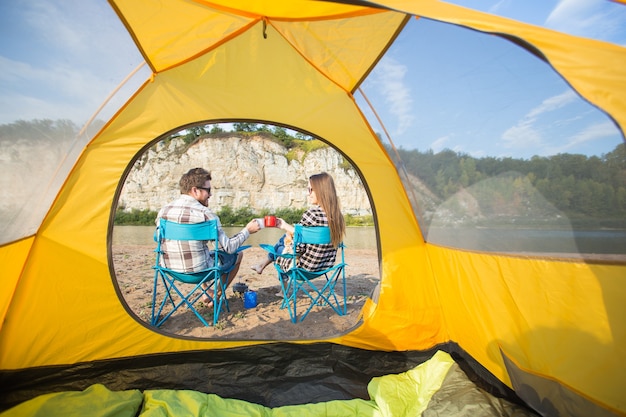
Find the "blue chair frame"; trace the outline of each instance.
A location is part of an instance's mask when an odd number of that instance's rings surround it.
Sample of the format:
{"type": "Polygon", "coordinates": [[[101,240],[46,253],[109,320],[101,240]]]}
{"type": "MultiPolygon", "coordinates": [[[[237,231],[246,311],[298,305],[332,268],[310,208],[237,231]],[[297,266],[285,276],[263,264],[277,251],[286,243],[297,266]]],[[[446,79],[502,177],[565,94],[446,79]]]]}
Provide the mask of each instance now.
{"type": "Polygon", "coordinates": [[[345,246],[343,242],[338,246],[341,262],[336,262],[333,267],[324,270],[312,272],[303,268],[297,267],[296,246],[301,243],[308,244],[331,244],[330,228],[325,226],[309,227],[296,224],[294,230],[293,249],[292,253],[279,254],[275,253],[273,245],[260,244],[263,249],[274,255],[274,260],[278,257],[284,257],[292,259],[292,267],[285,271],[276,262],[274,265],[277,271],[283,297],[283,302],[281,308],[288,308],[292,323],[302,322],[314,306],[329,306],[340,316],[347,314],[347,293],[344,250],[345,246]],[[297,294],[303,294],[310,299],[311,303],[298,318],[297,303],[297,294]],[[336,285],[340,280],[344,297],[338,297],[335,291],[336,285]],[[326,280],[315,280],[322,277],[326,280]]]}
{"type": "MultiPolygon", "coordinates": [[[[200,223],[183,224],[160,219],[154,237],[157,243],[154,281],[152,303],[151,325],[159,327],[181,307],[186,306],[192,311],[205,326],[210,326],[202,315],[197,311],[194,305],[204,294],[209,297],[208,290],[213,289],[215,295],[220,294],[213,301],[213,325],[217,324],[220,312],[225,309],[230,312],[226,292],[225,282],[221,279],[222,275],[230,273],[235,265],[225,269],[220,266],[219,255],[226,253],[220,250],[212,250],[214,267],[195,273],[183,273],[161,266],[160,259],[163,253],[161,244],[164,239],[175,240],[200,240],[213,242],[214,248],[218,248],[218,227],[216,219],[200,223]],[[157,293],[159,281],[163,284],[165,291],[162,300],[157,304],[157,293]],[[169,300],[173,308],[164,317],[160,318],[162,311],[169,300]],[[192,290],[186,291],[179,284],[193,284],[192,290]],[[202,284],[209,284],[205,290],[202,284]]],[[[251,246],[243,246],[238,249],[237,253],[250,247],[251,246]]]]}

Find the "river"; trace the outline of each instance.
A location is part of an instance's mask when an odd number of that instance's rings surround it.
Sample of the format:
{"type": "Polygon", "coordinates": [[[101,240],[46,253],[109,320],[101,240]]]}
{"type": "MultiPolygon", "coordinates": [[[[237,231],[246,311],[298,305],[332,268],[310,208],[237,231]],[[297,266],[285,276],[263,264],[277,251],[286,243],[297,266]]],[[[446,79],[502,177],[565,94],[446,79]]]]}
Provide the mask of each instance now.
{"type": "Polygon", "coordinates": [[[428,241],[446,246],[465,248],[475,250],[493,252],[523,252],[546,253],[578,253],[589,254],[622,255],[626,258],[626,230],[570,230],[532,229],[520,228],[516,229],[494,228],[433,228],[429,230],[428,241]]]}
{"type": "MultiPolygon", "coordinates": [[[[115,226],[113,236],[113,244],[151,245],[155,245],[153,239],[154,227],[150,226],[115,226]]],[[[344,242],[346,247],[354,249],[376,249],[376,236],[374,227],[348,227],[344,242]]],[[[250,237],[244,244],[257,246],[261,243],[273,244],[279,239],[283,232],[281,229],[273,228],[266,228],[250,236],[250,237]]],[[[223,227],[228,236],[232,236],[241,230],[241,227],[223,227]]]]}
{"type": "MultiPolygon", "coordinates": [[[[452,228],[442,229],[430,228],[428,241],[441,245],[481,251],[506,252],[565,253],[576,253],[622,255],[626,258],[626,230],[603,230],[583,231],[532,229],[452,228]]],[[[153,238],[154,226],[115,226],[113,236],[113,244],[154,245],[153,238]]],[[[375,227],[348,227],[345,241],[346,247],[353,249],[377,249],[375,227]]],[[[261,243],[274,243],[282,234],[281,229],[267,228],[251,236],[245,243],[255,246],[261,243]]],[[[241,228],[225,227],[225,231],[230,237],[238,232],[241,228]]]]}

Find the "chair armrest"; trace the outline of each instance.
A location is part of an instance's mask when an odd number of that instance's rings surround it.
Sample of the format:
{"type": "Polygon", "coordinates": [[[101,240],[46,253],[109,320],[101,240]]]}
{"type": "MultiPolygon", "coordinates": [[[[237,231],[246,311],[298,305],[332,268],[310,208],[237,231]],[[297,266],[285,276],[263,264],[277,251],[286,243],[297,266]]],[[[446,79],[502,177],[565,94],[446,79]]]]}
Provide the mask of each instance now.
{"type": "Polygon", "coordinates": [[[282,254],[276,253],[276,252],[273,245],[265,244],[259,244],[260,247],[268,252],[274,256],[274,260],[275,259],[279,257],[293,259],[297,257],[297,254],[289,253],[280,253],[282,254]]]}
{"type": "Polygon", "coordinates": [[[220,249],[217,250],[217,254],[220,255],[230,255],[237,254],[242,251],[251,248],[249,247],[253,247],[250,245],[243,245],[245,246],[241,246],[233,253],[232,254],[224,251],[220,249]]]}
{"type": "Polygon", "coordinates": [[[278,256],[274,249],[274,246],[269,244],[259,244],[260,247],[271,254],[275,256],[278,256]]]}

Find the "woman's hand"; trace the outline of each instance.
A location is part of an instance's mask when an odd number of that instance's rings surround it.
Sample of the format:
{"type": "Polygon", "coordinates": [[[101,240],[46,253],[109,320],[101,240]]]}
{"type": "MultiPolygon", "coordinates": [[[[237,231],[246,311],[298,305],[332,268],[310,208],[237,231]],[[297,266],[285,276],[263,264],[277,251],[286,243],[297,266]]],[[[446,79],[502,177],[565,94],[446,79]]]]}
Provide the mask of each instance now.
{"type": "Polygon", "coordinates": [[[293,233],[289,232],[286,232],[284,242],[286,246],[292,246],[293,244],[293,233]]]}
{"type": "Polygon", "coordinates": [[[277,216],[277,227],[289,233],[293,234],[294,232],[294,227],[281,218],[278,218],[277,216]]]}

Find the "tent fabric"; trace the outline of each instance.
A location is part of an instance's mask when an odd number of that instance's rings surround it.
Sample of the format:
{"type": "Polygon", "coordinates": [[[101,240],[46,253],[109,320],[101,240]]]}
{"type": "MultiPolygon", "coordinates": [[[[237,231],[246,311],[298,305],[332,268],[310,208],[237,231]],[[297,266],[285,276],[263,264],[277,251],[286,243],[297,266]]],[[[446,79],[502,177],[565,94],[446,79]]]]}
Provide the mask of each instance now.
{"type": "Polygon", "coordinates": [[[140,409],[143,401],[142,393],[138,390],[116,391],[111,391],[101,384],[95,384],[82,391],[67,391],[42,395],[0,413],[1,417],[21,417],[68,416],[119,417],[135,417],[140,409]]]}
{"type": "Polygon", "coordinates": [[[129,357],[64,366],[43,367],[0,373],[0,410],[6,409],[45,393],[85,389],[91,385],[105,382],[109,389],[119,391],[141,387],[142,390],[190,390],[215,394],[223,398],[235,398],[272,408],[310,403],[360,398],[369,400],[368,385],[372,379],[387,374],[401,374],[427,361],[439,350],[449,353],[458,365],[476,386],[496,397],[520,403],[514,392],[500,381],[455,344],[443,344],[427,351],[386,351],[358,349],[332,343],[270,343],[230,348],[129,357]],[[233,384],[233,375],[238,376],[233,384]]]}
{"type": "Polygon", "coordinates": [[[514,402],[493,396],[473,383],[455,362],[450,368],[440,386],[429,399],[428,404],[420,416],[427,417],[450,416],[462,417],[517,416],[521,417],[530,416],[536,416],[535,412],[514,402]]]}
{"type": "Polygon", "coordinates": [[[214,394],[188,390],[146,390],[142,394],[137,390],[113,392],[98,383],[81,392],[64,392],[39,396],[1,413],[2,417],[62,416],[67,417],[88,415],[101,416],[135,416],[140,407],[139,417],[151,417],[220,416],[224,417],[247,416],[272,417],[305,416],[340,416],[387,417],[410,415],[446,415],[451,417],[468,415],[489,417],[513,415],[522,416],[535,416],[532,412],[512,403],[483,393],[481,398],[476,398],[472,391],[481,391],[460,369],[448,353],[438,350],[429,360],[403,373],[386,375],[373,378],[368,385],[369,399],[336,400],[271,408],[258,404],[234,398],[224,398],[214,394]]]}
{"type": "Polygon", "coordinates": [[[235,399],[227,399],[211,394],[205,394],[194,391],[160,390],[144,392],[145,400],[143,408],[140,414],[141,417],[158,417],[213,416],[234,417],[238,416],[279,417],[347,416],[372,417],[377,417],[381,415],[373,402],[360,399],[348,400],[338,400],[334,401],[301,405],[280,407],[271,409],[260,405],[235,399]]]}
{"type": "Polygon", "coordinates": [[[399,375],[389,375],[372,379],[368,387],[369,394],[384,416],[399,416],[420,415],[425,409],[434,393],[441,388],[443,380],[454,361],[450,355],[439,350],[424,364],[399,375]]]}
{"type": "Polygon", "coordinates": [[[598,417],[609,417],[614,415],[613,413],[600,406],[585,396],[582,396],[572,390],[571,387],[565,386],[556,381],[539,374],[522,369],[503,351],[503,356],[507,369],[512,381],[513,386],[521,399],[535,410],[542,415],[584,415],[598,417]],[[560,401],[553,401],[554,397],[560,399],[560,401]],[[559,395],[550,394],[555,392],[559,395]]]}
{"type": "MultiPolygon", "coordinates": [[[[126,175],[142,152],[161,138],[193,123],[250,120],[292,126],[337,148],[359,171],[370,195],[376,219],[381,271],[380,297],[364,308],[362,325],[328,342],[373,351],[425,351],[452,341],[509,388],[513,385],[500,351],[500,346],[521,368],[553,380],[615,414],[626,415],[622,389],[626,384],[626,287],[622,286],[626,265],[496,255],[445,248],[425,242],[397,170],[351,94],[377,62],[411,15],[446,22],[512,39],[545,59],[580,95],[607,113],[623,133],[626,121],[626,48],[571,36],[433,0],[378,2],[376,7],[325,2],[170,1],[165,2],[110,0],[154,73],[83,150],[35,234],[0,246],[0,258],[3,262],[0,313],[0,376],[8,387],[12,377],[42,370],[71,369],[78,380],[91,364],[124,363],[133,358],[237,348],[270,342],[181,339],[155,331],[131,314],[122,302],[111,261],[111,227],[118,196],[126,175]],[[203,43],[193,33],[203,33],[203,43]]],[[[558,391],[550,391],[551,401],[564,402],[558,391]]]]}

